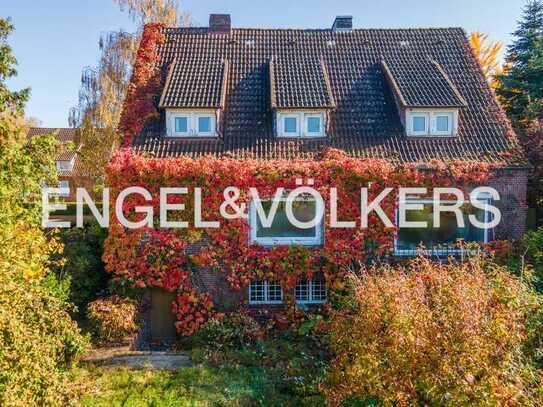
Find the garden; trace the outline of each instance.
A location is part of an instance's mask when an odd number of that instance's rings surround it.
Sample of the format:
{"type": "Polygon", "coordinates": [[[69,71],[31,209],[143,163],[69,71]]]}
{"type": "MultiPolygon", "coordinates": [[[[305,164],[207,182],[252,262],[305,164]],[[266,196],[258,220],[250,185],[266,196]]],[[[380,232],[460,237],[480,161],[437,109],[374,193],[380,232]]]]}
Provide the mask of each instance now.
{"type": "MultiPolygon", "coordinates": [[[[41,187],[59,183],[54,159],[60,147],[54,134],[27,138],[29,120],[24,114],[30,90],[10,91],[7,80],[16,76],[16,60],[7,41],[14,28],[10,20],[0,18],[0,406],[369,406],[543,406],[543,86],[543,3],[529,2],[502,71],[496,73],[491,82],[531,164],[527,204],[534,210],[534,224],[519,240],[473,244],[458,240],[462,256],[426,256],[424,250],[411,257],[393,257],[395,230],[386,230],[373,213],[368,220],[369,228],[325,229],[322,246],[314,247],[299,245],[269,247],[248,243],[250,225],[243,219],[229,219],[226,227],[202,229],[191,226],[178,230],[123,227],[113,215],[108,230],[88,221],[83,228],[44,229],[41,224],[41,187]],[[286,294],[280,311],[257,314],[244,299],[236,307],[198,288],[197,275],[203,268],[224,278],[227,288],[236,293],[249,292],[252,281],[274,282],[286,294]],[[146,294],[153,289],[163,290],[174,298],[169,304],[176,333],[175,340],[157,351],[134,349],[146,327],[146,294]],[[321,274],[327,302],[297,304],[296,287],[300,281],[309,281],[321,274]]],[[[214,220],[227,186],[254,187],[269,198],[278,187],[290,190],[300,186],[298,180],[311,178],[312,187],[324,194],[333,185],[343,203],[338,209],[339,219],[356,219],[361,186],[367,186],[368,199],[374,200],[383,188],[407,184],[422,187],[462,185],[468,190],[495,177],[497,169],[478,161],[431,162],[397,165],[383,159],[357,159],[335,149],[324,150],[318,160],[245,160],[242,167],[234,158],[160,158],[138,155],[120,146],[111,158],[103,152],[112,150],[112,140],[86,144],[92,146],[98,188],[108,185],[114,198],[127,184],[145,186],[157,198],[160,186],[192,187],[185,200],[172,196],[167,204],[187,203],[184,212],[172,212],[171,222],[194,219],[194,187],[202,186],[203,219],[214,220]]],[[[104,105],[118,107],[115,118],[98,125],[119,136],[116,143],[129,142],[156,113],[157,73],[153,68],[162,25],[178,21],[179,15],[140,6],[167,2],[118,1],[146,22],[154,23],[136,33],[141,45],[130,88],[128,75],[119,74],[128,109],[121,119],[121,100],[111,104],[91,99],[92,113],[82,127],[89,126],[104,105]]],[[[158,219],[159,198],[147,201],[134,193],[120,209],[131,221],[139,220],[138,206],[149,204],[158,219]]],[[[118,49],[101,40],[102,50],[117,50],[114,60],[131,66],[135,53],[126,36],[119,35],[118,49]]],[[[95,91],[104,84],[92,76],[86,91],[94,96],[114,93],[95,91]]],[[[393,217],[396,199],[383,200],[384,214],[393,217]]],[[[238,203],[249,205],[249,194],[242,192],[238,203]]],[[[75,208],[71,204],[61,215],[72,217],[75,208]]],[[[304,201],[299,212],[313,208],[304,201]]]]}

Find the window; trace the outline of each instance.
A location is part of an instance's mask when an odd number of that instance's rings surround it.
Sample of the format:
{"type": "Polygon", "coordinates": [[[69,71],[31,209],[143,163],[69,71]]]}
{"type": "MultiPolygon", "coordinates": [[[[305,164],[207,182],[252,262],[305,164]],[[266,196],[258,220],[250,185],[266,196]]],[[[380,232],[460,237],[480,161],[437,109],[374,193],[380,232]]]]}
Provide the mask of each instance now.
{"type": "Polygon", "coordinates": [[[58,160],[60,161],[56,161],[56,165],[57,171],[72,171],[73,167],[73,160],[58,160]]]}
{"type": "Polygon", "coordinates": [[[187,134],[188,133],[189,125],[189,118],[185,116],[178,116],[180,117],[175,117],[175,133],[187,134]]]}
{"type": "Polygon", "coordinates": [[[213,122],[213,117],[208,115],[199,115],[197,119],[198,119],[198,124],[197,131],[198,135],[211,135],[213,132],[213,122]]]}
{"type": "Polygon", "coordinates": [[[451,136],[454,132],[456,113],[452,112],[431,112],[411,111],[407,113],[407,134],[410,136],[426,136],[430,135],[439,136],[451,136]]]}
{"type": "Polygon", "coordinates": [[[61,191],[60,190],[59,196],[69,196],[70,194],[70,190],[69,181],[67,180],[61,180],[59,183],[58,187],[61,191]]]}
{"type": "Polygon", "coordinates": [[[262,280],[258,280],[256,281],[252,281],[249,286],[249,304],[277,304],[282,303],[283,299],[283,292],[281,287],[279,283],[274,281],[270,282],[262,280]]]}
{"type": "Polygon", "coordinates": [[[188,137],[211,136],[216,136],[215,127],[215,115],[207,113],[190,113],[168,112],[167,114],[170,118],[170,124],[168,127],[168,137],[188,137]]]}
{"type": "Polygon", "coordinates": [[[308,136],[320,136],[324,135],[324,134],[322,126],[322,119],[321,115],[306,115],[306,131],[308,136]]]}
{"type": "Polygon", "coordinates": [[[278,130],[277,134],[281,137],[320,137],[325,136],[324,115],[323,113],[309,113],[300,112],[296,113],[279,113],[278,116],[277,128],[278,130]]]}
{"type": "Polygon", "coordinates": [[[408,133],[411,135],[428,135],[428,119],[429,115],[424,113],[412,113],[410,116],[410,123],[408,124],[410,132],[408,133]]]}
{"type": "Polygon", "coordinates": [[[283,122],[284,126],[283,130],[285,134],[293,134],[298,135],[299,131],[298,130],[298,118],[294,116],[289,116],[291,117],[285,117],[283,122]]]}
{"type": "Polygon", "coordinates": [[[307,304],[314,303],[322,303],[326,302],[327,298],[327,292],[323,276],[317,274],[313,276],[312,280],[304,280],[298,283],[295,288],[295,299],[297,303],[307,304]]]}
{"type": "MultiPolygon", "coordinates": [[[[440,215],[440,228],[433,228],[433,201],[424,199],[411,199],[409,203],[419,203],[424,205],[423,210],[410,210],[406,211],[406,221],[410,222],[419,221],[427,222],[428,228],[399,228],[396,240],[394,246],[394,251],[396,255],[416,255],[421,246],[431,254],[441,254],[454,253],[460,250],[453,245],[460,239],[466,242],[482,242],[486,243],[488,240],[488,230],[475,227],[469,221],[468,216],[473,213],[480,222],[488,222],[489,213],[485,210],[475,208],[467,202],[461,208],[464,220],[464,227],[459,227],[456,220],[456,215],[452,212],[442,212],[440,215]]],[[[445,205],[448,201],[442,201],[445,205]]]]}
{"type": "MultiPolygon", "coordinates": [[[[286,202],[283,198],[279,203],[270,227],[264,227],[257,211],[255,202],[251,202],[250,212],[251,242],[261,244],[266,246],[283,245],[318,245],[323,243],[323,222],[322,217],[315,227],[303,229],[297,227],[291,224],[287,217],[285,208],[286,202]]],[[[318,213],[323,211],[323,208],[317,206],[317,202],[313,200],[301,198],[293,203],[293,216],[300,222],[308,222],[315,218],[318,213]]],[[[269,216],[272,203],[271,199],[267,201],[260,201],[266,216],[269,216]]]]}
{"type": "Polygon", "coordinates": [[[432,130],[432,134],[439,135],[452,135],[453,113],[434,113],[433,116],[432,130]]]}

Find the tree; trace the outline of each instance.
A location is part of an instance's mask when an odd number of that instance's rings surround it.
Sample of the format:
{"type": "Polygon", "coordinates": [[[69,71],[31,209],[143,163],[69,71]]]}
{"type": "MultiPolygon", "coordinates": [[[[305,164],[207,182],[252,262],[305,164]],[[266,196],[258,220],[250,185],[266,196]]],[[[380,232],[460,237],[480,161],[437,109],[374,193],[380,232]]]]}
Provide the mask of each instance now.
{"type": "Polygon", "coordinates": [[[67,311],[67,305],[54,295],[43,283],[45,277],[50,274],[50,258],[59,252],[60,246],[56,239],[46,235],[41,227],[41,207],[34,198],[40,195],[41,185],[45,180],[52,182],[55,178],[55,165],[56,143],[54,135],[42,136],[28,140],[21,126],[24,121],[24,105],[29,95],[29,89],[14,92],[9,90],[5,81],[16,74],[16,60],[6,39],[14,28],[8,20],[0,19],[0,405],[64,405],[69,399],[65,370],[82,350],[84,343],[75,322],[71,320],[67,311]]]}
{"type": "Polygon", "coordinates": [[[176,25],[181,18],[183,25],[188,25],[190,21],[190,14],[178,14],[178,0],[114,0],[123,10],[127,9],[130,15],[139,25],[138,32],[133,34],[121,31],[108,33],[100,37],[99,46],[101,54],[97,68],[85,68],[82,75],[78,106],[71,110],[69,120],[71,126],[79,128],[79,137],[83,146],[80,153],[84,176],[89,176],[98,185],[103,184],[103,171],[113,151],[120,141],[116,135],[116,131],[124,99],[130,79],[131,71],[143,26],[148,23],[162,23],[168,25],[176,25]]]}
{"type": "Polygon", "coordinates": [[[470,37],[470,43],[475,54],[488,81],[492,84],[496,75],[502,72],[499,59],[499,54],[503,46],[504,45],[500,42],[489,41],[488,35],[480,32],[473,32],[470,37]]]}
{"type": "Polygon", "coordinates": [[[536,119],[543,110],[543,0],[532,0],[526,6],[521,20],[517,29],[513,34],[515,39],[508,48],[506,58],[506,72],[497,77],[498,82],[496,91],[500,102],[505,109],[514,127],[522,131],[529,127],[532,120],[536,119]]]}

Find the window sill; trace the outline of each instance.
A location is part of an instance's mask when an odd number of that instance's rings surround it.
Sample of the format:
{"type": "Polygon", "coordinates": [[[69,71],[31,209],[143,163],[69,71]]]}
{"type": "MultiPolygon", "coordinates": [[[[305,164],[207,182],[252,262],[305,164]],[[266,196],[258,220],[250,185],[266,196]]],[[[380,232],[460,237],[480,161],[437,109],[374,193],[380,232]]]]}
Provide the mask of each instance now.
{"type": "Polygon", "coordinates": [[[248,304],[252,306],[265,305],[279,305],[283,304],[283,301],[249,301],[248,304]]]}
{"type": "Polygon", "coordinates": [[[167,135],[166,134],[165,139],[173,140],[194,141],[202,141],[219,140],[219,136],[218,135],[212,136],[207,135],[205,136],[189,135],[185,136],[175,135],[177,136],[171,136],[167,135]]]}
{"type": "Polygon", "coordinates": [[[449,249],[445,248],[440,249],[423,250],[419,249],[397,249],[393,251],[393,256],[398,257],[416,257],[421,255],[425,257],[442,256],[449,256],[447,255],[455,256],[473,254],[477,251],[474,250],[466,249],[451,248],[449,249]]]}

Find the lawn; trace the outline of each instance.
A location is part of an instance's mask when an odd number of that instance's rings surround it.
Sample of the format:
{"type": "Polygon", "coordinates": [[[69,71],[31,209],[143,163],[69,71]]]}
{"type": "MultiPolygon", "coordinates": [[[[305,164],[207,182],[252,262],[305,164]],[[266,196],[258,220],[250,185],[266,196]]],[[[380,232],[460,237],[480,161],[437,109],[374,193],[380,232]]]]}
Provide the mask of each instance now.
{"type": "Polygon", "coordinates": [[[130,370],[123,367],[100,367],[88,365],[74,370],[74,379],[80,384],[81,402],[82,406],[128,406],[132,407],[147,406],[251,406],[255,405],[284,406],[318,405],[322,403],[321,398],[300,398],[283,388],[263,368],[253,367],[244,367],[230,368],[202,365],[180,369],[175,371],[130,370]]]}

